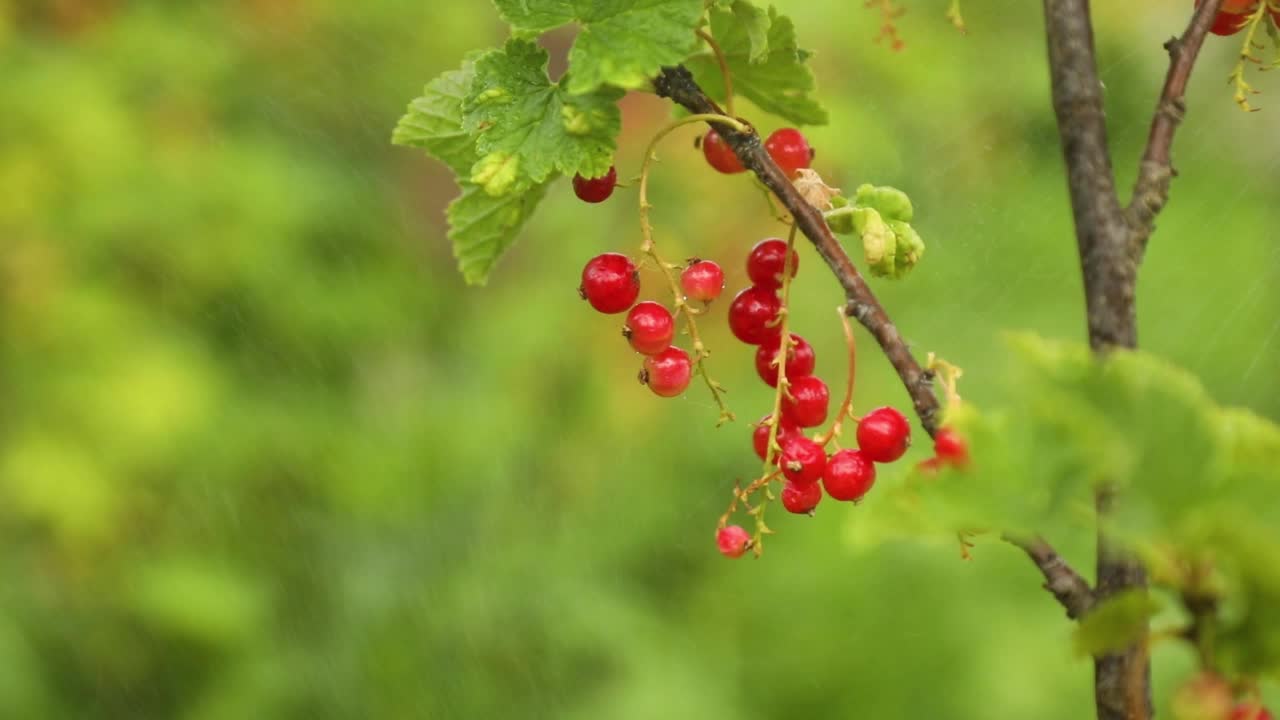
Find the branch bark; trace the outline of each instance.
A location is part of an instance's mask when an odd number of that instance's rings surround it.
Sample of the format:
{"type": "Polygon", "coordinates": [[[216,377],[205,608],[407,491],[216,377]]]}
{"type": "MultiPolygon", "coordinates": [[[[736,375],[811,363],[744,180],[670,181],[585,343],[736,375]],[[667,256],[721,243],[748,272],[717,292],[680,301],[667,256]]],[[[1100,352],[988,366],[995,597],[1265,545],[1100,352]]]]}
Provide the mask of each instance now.
{"type": "MultiPolygon", "coordinates": [[[[1054,109],[1060,132],[1084,285],[1090,346],[1100,355],[1116,348],[1137,347],[1135,292],[1138,268],[1156,217],[1166,202],[1173,173],[1170,155],[1171,140],[1185,112],[1183,95],[1199,49],[1222,0],[1209,0],[1199,7],[1183,36],[1166,43],[1172,61],[1157,105],[1130,206],[1121,208],[1116,194],[1106,131],[1102,89],[1097,70],[1089,0],[1043,0],[1054,109]]],[[[1149,660],[1145,638],[1122,651],[1095,657],[1095,703],[1099,720],[1147,720],[1152,716],[1149,660]]],[[[1123,544],[1104,530],[1117,500],[1113,487],[1103,483],[1095,493],[1098,525],[1096,603],[1125,590],[1147,588],[1146,570],[1123,544]]]]}
{"type": "MultiPolygon", "coordinates": [[[[845,294],[847,315],[857,319],[875,338],[906,388],[922,426],[931,437],[937,430],[939,404],[932,388],[932,375],[921,367],[886,312],[827,225],[820,212],[803,199],[791,181],[766,152],[756,132],[743,133],[723,124],[711,123],[719,135],[730,145],[741,162],[773,193],[792,216],[796,226],[812,243],[838,280],[845,294]]],[[[688,70],[681,66],[665,67],[654,81],[655,90],[660,97],[668,98],[694,113],[723,113],[722,109],[701,90],[688,70]]]]}
{"type": "Polygon", "coordinates": [[[1024,551],[1041,572],[1045,579],[1044,588],[1053,594],[1066,611],[1068,618],[1075,620],[1082,618],[1091,608],[1094,602],[1094,592],[1084,578],[1077,572],[1040,536],[1021,537],[1006,533],[1004,539],[1024,551]]]}

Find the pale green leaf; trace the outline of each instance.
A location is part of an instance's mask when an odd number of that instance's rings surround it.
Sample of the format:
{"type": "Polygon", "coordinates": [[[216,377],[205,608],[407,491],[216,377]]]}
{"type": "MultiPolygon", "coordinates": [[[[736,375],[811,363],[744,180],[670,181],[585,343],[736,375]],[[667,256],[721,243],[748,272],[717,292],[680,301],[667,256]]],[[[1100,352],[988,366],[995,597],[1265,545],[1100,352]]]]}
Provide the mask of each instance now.
{"type": "MultiPolygon", "coordinates": [[[[800,125],[824,124],[828,121],[827,111],[811,96],[816,84],[811,70],[806,63],[811,53],[798,47],[793,22],[770,7],[768,14],[767,53],[763,59],[753,62],[753,43],[751,38],[752,26],[744,22],[732,11],[714,8],[710,12],[710,32],[723,49],[729,66],[735,93],[747,98],[763,110],[800,125]]],[[[710,50],[687,60],[686,64],[705,91],[712,97],[722,102],[725,98],[725,89],[719,66],[710,50]]]]}
{"type": "Polygon", "coordinates": [[[1119,650],[1132,644],[1143,636],[1150,620],[1161,608],[1160,604],[1146,592],[1134,590],[1117,594],[1091,609],[1075,628],[1073,635],[1073,645],[1078,654],[1088,656],[1119,650]]]}
{"type": "Polygon", "coordinates": [[[491,195],[475,184],[463,182],[461,195],[448,206],[447,215],[450,227],[449,236],[453,243],[453,251],[460,270],[468,284],[484,284],[496,262],[511,244],[518,232],[545,194],[546,184],[534,185],[523,192],[497,196],[491,195]]]}
{"type": "Polygon", "coordinates": [[[769,50],[769,33],[772,23],[771,14],[757,7],[747,0],[734,0],[730,7],[731,11],[736,19],[743,27],[749,40],[748,60],[752,63],[764,62],[768,58],[769,50]]]}
{"type": "Polygon", "coordinates": [[[474,64],[467,60],[460,69],[446,72],[428,83],[422,95],[411,102],[406,113],[398,122],[391,138],[394,144],[421,148],[450,167],[459,175],[467,175],[476,159],[474,138],[462,126],[462,104],[475,75],[474,64]]]}

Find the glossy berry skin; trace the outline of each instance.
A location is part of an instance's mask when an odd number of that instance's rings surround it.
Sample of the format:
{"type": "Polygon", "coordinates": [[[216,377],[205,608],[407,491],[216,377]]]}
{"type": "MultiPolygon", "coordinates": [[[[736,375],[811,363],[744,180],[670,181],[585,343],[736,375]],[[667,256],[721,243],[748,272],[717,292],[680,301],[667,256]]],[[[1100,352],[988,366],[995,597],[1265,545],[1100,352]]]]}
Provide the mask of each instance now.
{"type": "MultiPolygon", "coordinates": [[[[770,238],[761,241],[754,246],[747,258],[747,272],[754,285],[761,288],[775,289],[780,287],[786,257],[787,243],[779,238],[770,238]]],[[[798,255],[793,248],[790,263],[791,277],[795,277],[799,263],[798,255]]]]}
{"type": "Polygon", "coordinates": [[[827,462],[825,450],[815,442],[801,434],[798,433],[789,437],[781,445],[783,450],[780,465],[784,476],[792,483],[799,485],[807,485],[815,483],[822,478],[827,462]]]}
{"type": "Polygon", "coordinates": [[[740,558],[751,546],[751,536],[741,526],[731,525],[718,530],[716,538],[717,546],[721,554],[730,558],[740,558]]]}
{"type": "Polygon", "coordinates": [[[815,376],[804,376],[790,382],[790,397],[784,395],[782,402],[782,420],[802,428],[815,427],[823,424],[827,420],[829,405],[829,390],[825,382],[815,376]]]}
{"type": "Polygon", "coordinates": [[[822,499],[822,486],[816,482],[805,485],[798,485],[787,481],[781,493],[781,501],[786,510],[794,514],[811,514],[822,499]]]}
{"type": "Polygon", "coordinates": [[[675,323],[672,314],[661,304],[651,301],[643,301],[630,308],[622,333],[634,350],[645,355],[654,355],[661,352],[670,346],[675,332],[675,323]]]}
{"type": "Polygon", "coordinates": [[[640,377],[642,382],[648,385],[652,392],[661,397],[673,397],[681,394],[688,386],[692,373],[692,363],[687,353],[679,347],[671,346],[653,356],[646,357],[640,377]]]}
{"type": "Polygon", "coordinates": [[[1230,720],[1274,720],[1273,714],[1260,704],[1254,703],[1242,703],[1235,706],[1231,713],[1230,720]]]}
{"type": "Polygon", "coordinates": [[[605,253],[590,259],[583,270],[579,294],[591,304],[593,308],[602,313],[613,314],[624,312],[634,304],[639,294],[640,288],[639,276],[636,267],[627,256],[616,253],[605,253]]]}
{"type": "Polygon", "coordinates": [[[905,454],[910,442],[910,426],[904,415],[892,407],[882,407],[872,411],[862,418],[858,425],[856,435],[859,447],[868,458],[879,463],[893,462],[905,454]]]}
{"type": "Polygon", "coordinates": [[[845,449],[833,454],[828,461],[823,476],[823,487],[832,498],[843,501],[859,501],[874,485],[876,473],[874,463],[860,451],[845,449]]]}
{"type": "MultiPolygon", "coordinates": [[[[796,343],[789,348],[785,369],[788,380],[793,381],[801,377],[812,375],[814,371],[816,360],[812,346],[800,336],[794,334],[790,336],[796,343]]],[[[761,344],[755,356],[755,365],[758,374],[765,383],[771,387],[777,387],[779,367],[772,364],[779,353],[782,337],[778,338],[761,344]]]]}
{"type": "Polygon", "coordinates": [[[814,153],[803,134],[799,130],[792,128],[783,128],[773,132],[766,140],[765,149],[777,165],[790,177],[795,174],[796,170],[810,167],[814,153]]]}
{"type": "Polygon", "coordinates": [[[942,428],[936,434],[934,440],[934,447],[935,457],[942,463],[958,466],[963,466],[968,463],[969,457],[967,443],[959,434],[949,428],[942,428]]]}
{"type": "Polygon", "coordinates": [[[611,166],[605,175],[597,178],[586,178],[579,174],[574,177],[572,183],[575,194],[579,199],[589,203],[601,203],[612,195],[617,183],[616,170],[615,166],[611,166]]]}
{"type": "Polygon", "coordinates": [[[708,164],[721,173],[728,174],[734,174],[744,172],[745,168],[732,149],[715,130],[709,130],[703,137],[701,141],[701,149],[708,164]]]}
{"type": "Polygon", "coordinates": [[[728,313],[729,326],[735,337],[747,344],[758,345],[780,337],[780,326],[778,322],[778,314],[781,308],[781,301],[773,290],[752,286],[743,290],[736,295],[730,305],[728,313]]]}
{"type": "Polygon", "coordinates": [[[708,303],[719,297],[724,287],[725,279],[723,270],[716,262],[704,260],[698,260],[689,265],[681,274],[681,287],[686,296],[690,299],[708,303]]]}
{"type": "MultiPolygon", "coordinates": [[[[766,459],[766,454],[770,429],[767,423],[771,416],[767,414],[753,430],[753,448],[756,454],[762,461],[766,459]]],[[[778,425],[776,438],[779,448],[783,446],[787,438],[799,434],[799,429],[784,422],[778,425]]]]}
{"type": "MultiPolygon", "coordinates": [[[[1223,0],[1209,32],[1221,36],[1229,36],[1235,34],[1244,28],[1248,21],[1248,17],[1258,6],[1260,0],[1223,0]]],[[[1195,6],[1198,7],[1202,4],[1202,0],[1196,0],[1195,6]]]]}

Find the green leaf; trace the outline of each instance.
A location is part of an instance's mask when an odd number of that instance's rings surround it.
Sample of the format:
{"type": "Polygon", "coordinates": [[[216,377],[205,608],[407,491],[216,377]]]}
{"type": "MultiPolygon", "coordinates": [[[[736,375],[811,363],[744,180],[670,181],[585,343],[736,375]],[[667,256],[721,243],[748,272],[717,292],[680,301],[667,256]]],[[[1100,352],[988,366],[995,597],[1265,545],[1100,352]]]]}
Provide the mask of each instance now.
{"type": "Polygon", "coordinates": [[[868,184],[863,184],[857,188],[853,204],[874,208],[887,220],[894,220],[909,222],[913,219],[913,206],[908,196],[902,191],[890,186],[875,186],[868,184]]]}
{"type": "Polygon", "coordinates": [[[1127,591],[1111,597],[1091,610],[1080,622],[1073,632],[1073,646],[1079,655],[1090,656],[1121,649],[1140,639],[1148,626],[1149,621],[1161,608],[1160,604],[1144,591],[1127,591]]]}
{"type": "Polygon", "coordinates": [[[456,174],[463,175],[468,173],[476,158],[474,138],[464,129],[462,119],[462,103],[475,75],[474,64],[468,59],[460,69],[446,72],[428,83],[422,95],[411,102],[406,113],[398,122],[391,138],[394,144],[421,148],[453,169],[456,174]]]}
{"type": "MultiPolygon", "coordinates": [[[[793,22],[770,7],[768,14],[767,52],[764,58],[753,62],[753,51],[759,48],[752,43],[751,34],[759,26],[743,21],[736,12],[715,8],[710,11],[711,33],[721,46],[729,66],[735,93],[747,98],[763,110],[799,125],[825,124],[828,120],[827,112],[811,95],[815,88],[814,76],[806,63],[811,53],[797,47],[793,22]]],[[[686,61],[686,65],[706,92],[719,101],[725,100],[725,90],[719,67],[712,53],[708,51],[686,61]]]]}
{"type": "Polygon", "coordinates": [[[680,63],[696,48],[697,40],[695,30],[703,14],[703,0],[601,0],[596,2],[557,0],[494,0],[500,14],[521,34],[537,33],[574,22],[582,26],[569,55],[569,70],[566,80],[569,92],[576,95],[592,92],[603,85],[632,89],[644,88],[662,66],[680,63]]]}
{"type": "Polygon", "coordinates": [[[730,6],[731,11],[746,32],[749,42],[748,60],[752,63],[759,63],[764,61],[768,58],[769,50],[769,31],[772,25],[772,16],[767,12],[755,6],[747,0],[734,0],[730,6]]]}
{"type": "Polygon", "coordinates": [[[616,138],[621,126],[620,112],[616,104],[622,93],[617,89],[603,88],[591,94],[569,95],[559,84],[550,82],[546,72],[547,52],[528,40],[512,39],[501,50],[488,51],[475,61],[475,76],[462,107],[464,128],[475,135],[479,158],[470,170],[470,180],[492,195],[522,192],[530,186],[544,183],[553,173],[582,174],[591,178],[604,174],[612,164],[616,138]]]}
{"type": "Polygon", "coordinates": [[[497,261],[513,241],[518,232],[545,194],[546,183],[533,186],[521,193],[494,196],[479,186],[468,182],[462,182],[462,194],[449,205],[447,215],[450,226],[449,236],[453,243],[453,252],[467,284],[484,284],[497,261]]]}

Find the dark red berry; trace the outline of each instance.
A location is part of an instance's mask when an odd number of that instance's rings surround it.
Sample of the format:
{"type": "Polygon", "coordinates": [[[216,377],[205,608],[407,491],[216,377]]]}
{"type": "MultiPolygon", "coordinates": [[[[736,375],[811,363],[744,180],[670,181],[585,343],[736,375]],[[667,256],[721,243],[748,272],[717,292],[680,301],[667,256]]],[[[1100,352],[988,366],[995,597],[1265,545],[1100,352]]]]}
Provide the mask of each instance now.
{"type": "MultiPolygon", "coordinates": [[[[815,367],[815,354],[811,345],[800,336],[792,334],[791,338],[797,342],[789,348],[785,369],[788,380],[793,380],[806,376],[812,375],[815,367]]],[[[771,387],[776,387],[778,380],[778,367],[772,363],[778,355],[781,343],[780,337],[762,344],[756,352],[755,363],[757,371],[762,380],[771,387]]]]}
{"type": "Polygon", "coordinates": [[[934,449],[935,455],[940,462],[960,466],[966,465],[969,459],[967,444],[959,434],[949,428],[942,428],[936,434],[934,440],[934,449]]]}
{"type": "Polygon", "coordinates": [[[646,357],[640,376],[643,383],[647,384],[654,393],[662,397],[672,397],[681,394],[688,386],[692,373],[692,365],[688,354],[679,347],[671,346],[653,356],[646,357]]]}
{"type": "Polygon", "coordinates": [[[675,323],[672,314],[661,304],[651,301],[642,301],[630,309],[622,332],[634,350],[645,355],[655,355],[670,347],[675,331],[675,323]]]}
{"type": "MultiPolygon", "coordinates": [[[[753,430],[753,447],[756,454],[762,461],[766,459],[766,453],[768,446],[768,439],[771,428],[766,424],[772,416],[767,414],[753,430]]],[[[798,434],[798,429],[794,426],[788,424],[784,421],[777,427],[776,440],[780,448],[788,437],[798,434]]]]}
{"type": "Polygon", "coordinates": [[[688,298],[706,303],[710,302],[718,298],[724,287],[724,272],[718,264],[712,261],[702,260],[691,263],[682,273],[681,282],[683,291],[688,298]]]}
{"type": "Polygon", "coordinates": [[[787,511],[796,514],[811,514],[822,498],[822,486],[816,482],[805,485],[798,485],[792,482],[787,482],[781,493],[782,504],[787,511]]]}
{"type": "Polygon", "coordinates": [[[1247,702],[1236,705],[1231,714],[1230,720],[1274,720],[1274,715],[1259,703],[1247,702]]]}
{"type": "MultiPolygon", "coordinates": [[[[747,258],[747,272],[754,285],[763,288],[774,289],[780,287],[788,243],[780,239],[770,238],[759,242],[753,248],[747,258]]],[[[791,255],[790,267],[791,277],[795,277],[799,261],[798,255],[793,248],[791,255]]]]}
{"type": "Polygon", "coordinates": [[[720,553],[730,558],[739,558],[751,547],[752,541],[751,536],[741,526],[731,525],[719,529],[716,538],[717,545],[720,553]]]}
{"type": "Polygon", "coordinates": [[[593,178],[586,178],[579,174],[574,177],[572,182],[575,194],[580,199],[589,203],[599,203],[609,198],[612,194],[617,183],[616,171],[615,167],[611,166],[604,176],[593,178]]]}
{"type": "Polygon", "coordinates": [[[834,454],[828,461],[823,477],[823,487],[832,498],[843,501],[856,501],[862,498],[873,486],[876,474],[873,462],[860,451],[845,449],[834,454]]]}
{"type": "Polygon", "coordinates": [[[819,426],[826,421],[829,405],[829,391],[826,383],[816,376],[803,376],[790,383],[789,396],[784,395],[782,403],[782,416],[784,421],[803,428],[819,426]]]}
{"type": "Polygon", "coordinates": [[[597,311],[607,314],[614,314],[624,312],[633,305],[640,291],[639,275],[633,262],[624,255],[616,253],[604,253],[591,259],[583,269],[579,294],[591,304],[597,311]]]}
{"type": "Polygon", "coordinates": [[[728,311],[730,329],[737,338],[748,344],[757,345],[779,337],[780,331],[778,314],[781,308],[781,301],[773,290],[752,286],[740,291],[732,301],[728,311]]]}
{"type": "Polygon", "coordinates": [[[780,466],[785,477],[790,481],[798,485],[805,485],[814,483],[821,479],[827,462],[827,457],[823,448],[803,434],[798,433],[788,437],[785,442],[781,443],[782,451],[780,466]]]}
{"type": "Polygon", "coordinates": [[[868,458],[876,462],[883,463],[893,462],[905,454],[910,442],[910,426],[904,415],[892,407],[880,407],[864,416],[858,425],[856,435],[859,447],[868,458]]]}
{"type": "Polygon", "coordinates": [[[783,128],[773,132],[767,139],[765,143],[766,150],[778,166],[790,177],[799,169],[809,167],[813,157],[813,151],[804,136],[799,130],[792,128],[783,128]]]}
{"type": "Polygon", "coordinates": [[[715,130],[709,130],[702,139],[701,146],[704,156],[709,164],[718,171],[725,174],[733,174],[743,172],[745,168],[732,149],[719,135],[715,130]]]}

